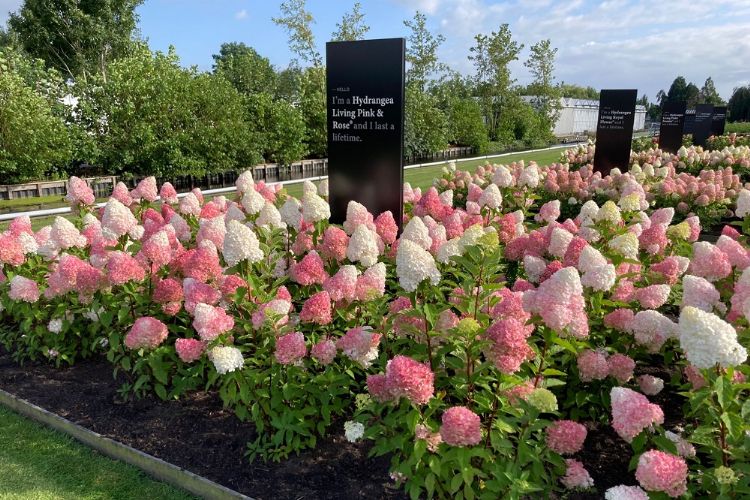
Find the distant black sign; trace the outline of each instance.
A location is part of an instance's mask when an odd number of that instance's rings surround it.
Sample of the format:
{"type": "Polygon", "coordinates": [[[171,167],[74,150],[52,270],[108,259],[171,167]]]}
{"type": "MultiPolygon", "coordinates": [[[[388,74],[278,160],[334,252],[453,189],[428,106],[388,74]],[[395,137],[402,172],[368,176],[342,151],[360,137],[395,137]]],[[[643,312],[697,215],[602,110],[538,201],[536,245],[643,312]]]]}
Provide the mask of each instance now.
{"type": "Polygon", "coordinates": [[[332,222],[341,223],[345,220],[348,202],[354,200],[363,204],[374,215],[390,210],[400,228],[403,210],[403,143],[405,42],[402,38],[344,42],[330,42],[326,44],[329,199],[332,222]]]}
{"type": "Polygon", "coordinates": [[[685,120],[683,130],[683,135],[693,134],[695,126],[695,117],[696,109],[687,109],[685,113],[685,120]]]}
{"type": "Polygon", "coordinates": [[[685,118],[686,106],[686,102],[666,102],[663,107],[662,112],[659,136],[659,147],[664,151],[675,153],[681,147],[685,118]]]}
{"type": "Polygon", "coordinates": [[[724,134],[725,124],[726,120],[727,106],[715,106],[713,110],[713,114],[711,130],[711,135],[719,136],[724,134]]]}
{"type": "Polygon", "coordinates": [[[611,169],[616,167],[624,170],[628,167],[632,139],[637,93],[636,88],[626,90],[601,90],[600,95],[599,111],[596,138],[596,144],[594,162],[594,169],[604,175],[608,174],[611,169]]]}
{"type": "Polygon", "coordinates": [[[697,146],[705,146],[707,140],[711,133],[711,129],[713,120],[713,114],[714,106],[710,104],[700,104],[696,106],[694,131],[693,132],[693,144],[697,146]]]}

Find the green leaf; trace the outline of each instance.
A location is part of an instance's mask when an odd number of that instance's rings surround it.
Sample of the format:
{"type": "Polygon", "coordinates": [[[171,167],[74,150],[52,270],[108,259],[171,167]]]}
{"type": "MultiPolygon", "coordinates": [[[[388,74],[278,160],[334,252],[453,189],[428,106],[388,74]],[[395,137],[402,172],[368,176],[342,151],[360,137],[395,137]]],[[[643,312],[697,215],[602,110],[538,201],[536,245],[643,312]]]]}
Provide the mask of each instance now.
{"type": "Polygon", "coordinates": [[[155,391],[157,395],[160,399],[165,400],[167,399],[167,392],[163,384],[156,384],[154,388],[155,391]]]}

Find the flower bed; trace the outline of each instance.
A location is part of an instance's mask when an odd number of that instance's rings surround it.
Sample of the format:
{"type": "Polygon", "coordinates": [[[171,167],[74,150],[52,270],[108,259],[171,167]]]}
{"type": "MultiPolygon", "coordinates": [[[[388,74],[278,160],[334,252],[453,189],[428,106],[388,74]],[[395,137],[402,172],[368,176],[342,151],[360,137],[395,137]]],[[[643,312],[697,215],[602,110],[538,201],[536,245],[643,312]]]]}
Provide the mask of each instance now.
{"type": "Polygon", "coordinates": [[[731,171],[691,177],[668,166],[603,177],[590,169],[519,164],[479,167],[473,174],[448,170],[427,192],[405,187],[406,224],[400,237],[392,213],[375,216],[352,201],[343,226],[330,225],[326,186],[307,185],[300,201],[243,173],[234,200],[219,197],[205,203],[197,190],[178,201],[174,189],[148,178],[132,191],[119,184],[105,208],[92,211],[93,193],[77,178],[70,179],[69,198],[80,214],[74,223],[61,218],[34,234],[27,219],[16,219],[0,238],[2,343],[17,361],[48,360],[58,366],[104,355],[123,382],[120,397],[180,399],[202,389],[218,395],[225,407],[255,426],[255,435],[246,448],[249,460],[280,460],[317,445],[340,419],[348,441],[370,440],[374,456],[390,456],[392,477],[410,496],[517,497],[533,493],[593,488],[591,442],[609,434],[632,453],[631,474],[607,492],[608,498],[639,498],[682,495],[711,496],[749,493],[747,355],[750,276],[746,236],[728,226],[715,245],[701,240],[700,197],[713,190],[709,205],[744,216],[750,212],[750,195],[731,171]],[[678,198],[688,206],[673,208],[669,184],[693,186],[678,198]],[[683,412],[655,403],[684,400],[683,412]]]}

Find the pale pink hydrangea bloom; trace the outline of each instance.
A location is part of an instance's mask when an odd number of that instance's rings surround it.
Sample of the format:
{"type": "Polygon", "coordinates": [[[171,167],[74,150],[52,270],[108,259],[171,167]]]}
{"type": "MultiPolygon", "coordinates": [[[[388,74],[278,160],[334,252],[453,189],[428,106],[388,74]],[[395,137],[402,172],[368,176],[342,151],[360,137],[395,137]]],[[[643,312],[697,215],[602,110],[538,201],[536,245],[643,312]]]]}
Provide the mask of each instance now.
{"type": "Polygon", "coordinates": [[[201,212],[201,203],[198,198],[194,193],[190,192],[185,195],[179,202],[178,209],[180,213],[184,215],[188,215],[199,216],[201,212]]]}
{"type": "Polygon", "coordinates": [[[626,332],[630,331],[630,325],[635,315],[632,309],[626,308],[618,308],[606,315],[603,319],[604,325],[622,332],[626,332]]]}
{"type": "Polygon", "coordinates": [[[546,432],[546,442],[548,447],[553,451],[559,454],[572,454],[576,453],[582,449],[587,434],[587,430],[585,426],[571,420],[560,420],[554,422],[547,427],[546,432]]]}
{"type": "Polygon", "coordinates": [[[168,335],[168,330],[165,324],[153,317],[145,316],[137,319],[129,331],[125,338],[124,343],[127,348],[132,350],[141,349],[154,349],[163,343],[166,339],[168,335]]]}
{"type": "Polygon", "coordinates": [[[276,347],[274,355],[277,362],[284,365],[293,364],[304,358],[307,353],[307,349],[303,334],[299,332],[293,332],[288,334],[281,336],[276,339],[276,347]]]}
{"type": "Polygon", "coordinates": [[[186,363],[191,363],[199,359],[205,350],[206,344],[205,342],[194,339],[181,338],[175,341],[175,348],[180,360],[186,363]]]}
{"type": "Polygon", "coordinates": [[[635,475],[641,486],[648,491],[663,492],[672,497],[678,497],[687,492],[687,478],[688,468],[684,459],[658,450],[649,450],[640,456],[635,475]]]}
{"type": "Polygon", "coordinates": [[[448,445],[462,447],[475,445],[481,443],[481,421],[479,416],[466,407],[460,406],[455,406],[446,410],[441,417],[442,424],[440,428],[440,435],[443,441],[448,445]]]}
{"type": "Polygon", "coordinates": [[[539,212],[534,218],[539,222],[548,222],[556,221],[560,217],[560,213],[561,203],[559,200],[553,200],[546,203],[541,207],[539,212]]]}
{"type": "Polygon", "coordinates": [[[346,218],[343,224],[344,231],[351,236],[359,224],[360,225],[365,225],[368,229],[375,230],[376,228],[372,215],[365,206],[353,200],[348,202],[346,218]]]}
{"type": "Polygon", "coordinates": [[[316,251],[313,250],[306,254],[300,262],[293,264],[290,270],[290,277],[298,284],[305,286],[316,284],[322,285],[329,277],[325,269],[323,261],[316,251]]]}
{"type": "Polygon", "coordinates": [[[378,355],[378,346],[382,337],[381,334],[372,332],[370,327],[356,327],[347,331],[345,335],[336,341],[336,348],[342,351],[345,355],[365,368],[369,367],[378,355]]]}
{"type": "Polygon", "coordinates": [[[671,431],[666,431],[665,434],[666,437],[675,444],[678,454],[683,457],[688,458],[694,457],[696,455],[696,451],[693,445],[679,434],[671,431]]]}
{"type": "Polygon", "coordinates": [[[177,204],[178,202],[177,192],[173,186],[170,182],[165,182],[160,189],[159,196],[162,202],[168,204],[177,204]]]}
{"type": "Polygon", "coordinates": [[[635,361],[629,356],[619,353],[615,353],[607,359],[609,375],[616,379],[619,383],[623,384],[627,382],[632,378],[635,367],[635,361]]]}
{"type": "Polygon", "coordinates": [[[158,193],[157,183],[155,177],[150,176],[141,180],[136,187],[131,191],[130,196],[136,201],[143,199],[149,202],[157,201],[158,193]]]}
{"type": "Polygon", "coordinates": [[[422,424],[418,424],[415,429],[415,440],[425,440],[428,450],[434,453],[438,451],[440,445],[443,441],[442,437],[439,432],[434,432],[427,426],[422,424]]]}
{"type": "Polygon", "coordinates": [[[157,268],[158,268],[167,264],[171,261],[172,256],[170,243],[167,231],[161,230],[156,233],[146,240],[143,245],[141,251],[146,258],[157,268]]]}
{"type": "Polygon", "coordinates": [[[590,382],[594,380],[601,380],[607,377],[609,373],[609,369],[607,361],[606,353],[589,349],[579,352],[577,359],[577,364],[580,375],[581,382],[590,382]]]}
{"type": "Polygon", "coordinates": [[[128,207],[114,199],[110,199],[105,206],[101,221],[104,236],[108,239],[116,239],[128,233],[135,228],[139,223],[128,207]]]}
{"type": "Polygon", "coordinates": [[[604,500],[649,500],[648,494],[638,486],[617,485],[619,486],[612,487],[606,490],[604,500]]]}
{"type": "Polygon", "coordinates": [[[359,273],[355,266],[351,265],[345,265],[340,268],[336,274],[326,279],[323,285],[323,289],[328,292],[331,298],[334,302],[345,301],[353,301],[355,297],[357,282],[359,273]]]}
{"type": "Polygon", "coordinates": [[[582,463],[574,459],[566,459],[566,465],[567,467],[565,475],[560,480],[567,489],[585,489],[593,487],[594,482],[589,473],[585,468],[582,463]]]}
{"type": "Polygon", "coordinates": [[[664,418],[663,412],[658,405],[650,403],[645,396],[630,389],[622,387],[614,387],[611,391],[612,419],[612,426],[619,436],[629,443],[645,429],[655,424],[659,425],[663,424],[664,418]]]}
{"type": "Polygon", "coordinates": [[[20,266],[25,260],[24,252],[22,246],[16,237],[7,231],[6,233],[0,233],[0,264],[4,263],[13,266],[20,266]]]}
{"type": "Polygon", "coordinates": [[[693,243],[693,256],[689,267],[691,274],[701,277],[703,277],[712,282],[727,277],[732,271],[732,266],[727,255],[720,249],[716,246],[708,242],[702,241],[693,243]]]}
{"type": "Polygon", "coordinates": [[[633,333],[636,341],[647,348],[652,353],[658,352],[667,339],[676,337],[678,332],[678,326],[668,318],[657,311],[651,310],[638,311],[630,324],[630,329],[633,333]]]}
{"type": "Polygon", "coordinates": [[[362,301],[369,301],[384,295],[385,291],[386,267],[384,263],[380,262],[368,268],[362,275],[357,277],[355,293],[355,299],[362,301]]]}
{"type": "Polygon", "coordinates": [[[720,250],[726,254],[732,266],[742,271],[750,265],[750,256],[745,248],[737,241],[728,236],[722,235],[717,240],[716,245],[720,250]]]}
{"type": "Polygon", "coordinates": [[[110,253],[107,260],[106,267],[108,274],[108,279],[111,285],[121,285],[131,281],[139,282],[145,280],[145,270],[139,262],[128,253],[120,251],[115,251],[110,253]]]}
{"type": "Polygon", "coordinates": [[[50,239],[53,241],[57,248],[63,249],[67,249],[75,247],[85,247],[87,243],[86,237],[82,236],[78,229],[67,219],[59,216],[55,218],[50,234],[50,239]]]}
{"type": "Polygon", "coordinates": [[[305,301],[299,316],[301,321],[315,323],[321,325],[331,324],[332,318],[331,299],[327,291],[322,291],[313,295],[305,301]]]}
{"type": "Polygon", "coordinates": [[[67,186],[67,192],[65,200],[72,205],[93,205],[95,198],[93,191],[86,181],[75,176],[71,176],[68,181],[67,186]]]}
{"type": "Polygon", "coordinates": [[[394,243],[397,237],[398,227],[391,211],[387,211],[380,214],[374,221],[377,234],[380,236],[385,244],[390,245],[394,243]]]}
{"type": "Polygon", "coordinates": [[[196,237],[197,244],[200,244],[202,241],[207,240],[211,241],[217,248],[222,248],[227,231],[225,220],[223,215],[219,215],[212,218],[204,218],[199,221],[199,230],[196,237]]]}
{"type": "Polygon", "coordinates": [[[327,365],[333,362],[337,352],[336,345],[331,339],[327,338],[315,344],[311,349],[311,356],[323,365],[327,365]]]}
{"type": "Polygon", "coordinates": [[[691,275],[685,275],[682,282],[683,288],[683,295],[681,307],[685,307],[690,306],[698,308],[707,312],[711,312],[714,308],[720,304],[720,294],[713,284],[704,278],[691,275]]]}
{"type": "Polygon", "coordinates": [[[664,381],[660,378],[645,374],[638,377],[638,383],[641,390],[644,394],[651,396],[657,395],[663,389],[664,385],[664,381]]]}
{"type": "Polygon", "coordinates": [[[122,204],[127,207],[133,203],[133,199],[130,195],[128,187],[122,182],[118,182],[113,189],[112,193],[111,198],[117,200],[122,204]]]}
{"type": "Polygon", "coordinates": [[[557,272],[541,284],[538,289],[526,291],[523,298],[523,306],[527,312],[539,314],[546,325],[559,333],[568,333],[579,338],[584,338],[588,336],[588,320],[585,310],[585,304],[581,282],[577,270],[572,267],[565,267],[557,272]]]}
{"type": "Polygon", "coordinates": [[[36,282],[20,275],[15,275],[10,281],[10,289],[7,296],[12,300],[17,301],[22,301],[30,303],[34,303],[38,301],[40,294],[39,288],[36,282]]]}
{"type": "Polygon", "coordinates": [[[213,305],[217,304],[221,298],[221,293],[210,285],[198,281],[192,278],[185,278],[183,282],[183,292],[185,300],[185,310],[192,315],[197,304],[202,303],[213,305]]]}
{"type": "Polygon", "coordinates": [[[670,285],[662,284],[656,284],[641,288],[636,288],[633,295],[636,300],[646,309],[656,309],[665,304],[669,297],[671,289],[670,285]]]}
{"type": "Polygon", "coordinates": [[[194,317],[192,325],[203,341],[209,341],[214,340],[220,335],[231,330],[234,326],[234,319],[222,308],[203,303],[197,303],[193,311],[194,317]]]}

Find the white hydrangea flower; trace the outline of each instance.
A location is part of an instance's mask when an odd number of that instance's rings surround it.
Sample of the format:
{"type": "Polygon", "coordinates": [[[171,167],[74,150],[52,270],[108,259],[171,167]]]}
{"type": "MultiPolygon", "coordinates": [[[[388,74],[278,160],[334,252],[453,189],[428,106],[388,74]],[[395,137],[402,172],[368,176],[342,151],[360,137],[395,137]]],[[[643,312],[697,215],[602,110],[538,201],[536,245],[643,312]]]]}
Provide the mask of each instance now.
{"type": "Polygon", "coordinates": [[[449,262],[452,256],[461,255],[461,248],[458,236],[442,244],[438,250],[437,255],[437,261],[443,264],[445,264],[449,262]]]}
{"type": "Polygon", "coordinates": [[[260,212],[265,205],[266,201],[264,197],[253,188],[245,193],[241,199],[241,203],[246,213],[250,215],[254,215],[260,212]]]}
{"type": "Polygon", "coordinates": [[[136,225],[128,231],[128,234],[131,239],[136,241],[140,240],[143,236],[145,232],[145,230],[144,226],[140,225],[136,225]]]}
{"type": "Polygon", "coordinates": [[[552,230],[548,252],[549,254],[556,257],[563,258],[571,241],[572,241],[574,235],[565,229],[560,227],[556,227],[552,230]]]}
{"type": "Polygon", "coordinates": [[[329,183],[328,179],[324,179],[319,183],[317,192],[319,196],[324,197],[328,197],[329,193],[329,183]]]}
{"type": "Polygon", "coordinates": [[[610,488],[605,491],[605,500],[648,500],[648,495],[642,488],[638,486],[619,485],[610,488]]]}
{"type": "Polygon", "coordinates": [[[51,333],[58,334],[62,331],[63,323],[63,319],[61,318],[54,318],[49,321],[48,325],[48,329],[51,333]]]}
{"type": "Polygon", "coordinates": [[[304,220],[311,223],[329,219],[331,214],[329,204],[322,198],[313,192],[306,192],[302,200],[302,212],[304,220]]]}
{"type": "Polygon", "coordinates": [[[363,437],[364,433],[364,425],[358,422],[348,421],[344,423],[345,436],[348,441],[353,443],[359,441],[363,437]]]}
{"type": "Polygon", "coordinates": [[[681,158],[685,158],[688,156],[688,152],[686,147],[684,145],[682,146],[681,146],[677,152],[677,156],[681,158]]]}
{"type": "Polygon", "coordinates": [[[518,186],[522,188],[523,187],[528,187],[534,189],[538,187],[540,180],[539,170],[535,164],[531,164],[523,169],[518,179],[518,186]]]}
{"type": "Polygon", "coordinates": [[[615,237],[609,241],[608,246],[613,250],[628,259],[637,260],[639,248],[639,241],[637,235],[634,233],[629,231],[615,237]]]}
{"type": "Polygon", "coordinates": [[[517,224],[520,224],[524,222],[525,218],[524,212],[521,210],[517,210],[511,213],[511,214],[517,224]]]}
{"type": "Polygon", "coordinates": [[[717,316],[694,307],[688,306],[682,309],[679,320],[679,335],[680,345],[690,363],[701,370],[711,368],[718,364],[724,368],[741,364],[747,359],[747,350],[737,342],[737,334],[734,327],[717,316]]]}
{"type": "Polygon", "coordinates": [[[459,250],[462,255],[466,247],[473,246],[477,244],[480,239],[484,234],[484,231],[481,225],[476,224],[466,229],[462,235],[459,239],[459,250]]]}
{"type": "Polygon", "coordinates": [[[439,284],[441,276],[437,268],[432,255],[417,244],[409,240],[401,240],[398,247],[396,262],[396,273],[399,279],[399,283],[406,291],[411,292],[415,291],[420,283],[428,278],[433,285],[439,284]]]}
{"type": "Polygon", "coordinates": [[[420,217],[415,216],[408,222],[403,231],[401,238],[401,240],[410,240],[417,244],[425,250],[430,250],[432,243],[432,239],[429,235],[429,230],[420,217]]]}
{"type": "Polygon", "coordinates": [[[599,241],[601,237],[601,235],[599,231],[592,227],[584,225],[579,229],[578,236],[579,236],[587,241],[587,242],[592,243],[599,241]]]}
{"type": "Polygon", "coordinates": [[[683,295],[681,307],[692,306],[707,312],[711,312],[715,306],[719,304],[720,300],[720,294],[713,284],[704,278],[691,275],[685,275],[682,280],[683,290],[683,295]]]}
{"type": "Polygon", "coordinates": [[[285,225],[278,209],[267,200],[256,221],[256,226],[269,226],[275,228],[283,228],[285,225]]]}
{"type": "Polygon", "coordinates": [[[50,237],[60,249],[68,249],[74,247],[82,247],[86,245],[87,241],[85,237],[81,235],[79,231],[68,219],[58,216],[57,216],[52,226],[50,237]]]}
{"type": "Polygon", "coordinates": [[[208,351],[208,356],[214,365],[218,373],[222,375],[228,373],[241,369],[244,365],[244,359],[241,352],[237,348],[229,346],[217,346],[208,351]]]}
{"type": "Polygon", "coordinates": [[[283,222],[296,230],[299,230],[302,220],[302,204],[295,198],[289,197],[282,206],[279,211],[283,222]]]}
{"type": "Polygon", "coordinates": [[[243,194],[250,191],[254,191],[254,180],[253,175],[251,170],[246,170],[239,176],[236,182],[236,186],[239,193],[243,194]]]}
{"type": "Polygon", "coordinates": [[[103,234],[106,239],[116,239],[128,233],[134,227],[139,223],[128,207],[111,197],[104,209],[101,221],[103,229],[103,234]]]}
{"type": "Polygon", "coordinates": [[[489,184],[482,193],[479,198],[478,202],[481,207],[488,207],[495,210],[501,208],[502,204],[502,195],[497,185],[493,184],[489,184]]]}
{"type": "Polygon", "coordinates": [[[363,224],[359,224],[355,229],[351,237],[347,248],[346,255],[351,262],[355,262],[359,261],[363,266],[368,267],[372,266],[378,261],[379,251],[377,241],[377,234],[363,224]]]}
{"type": "Polygon", "coordinates": [[[225,225],[226,224],[233,220],[243,222],[246,220],[246,214],[239,207],[236,203],[232,202],[229,206],[224,216],[225,225]]]}
{"type": "Polygon", "coordinates": [[[39,246],[37,242],[33,236],[25,232],[20,232],[16,238],[21,247],[24,254],[26,255],[30,254],[34,254],[38,251],[39,246]]]}
{"type": "Polygon", "coordinates": [[[513,177],[509,169],[502,165],[497,165],[495,171],[493,175],[493,183],[499,187],[505,188],[513,185],[513,177]]]}
{"type": "Polygon", "coordinates": [[[538,283],[540,278],[542,274],[546,269],[547,263],[544,259],[530,255],[526,255],[523,260],[524,268],[527,276],[530,282],[534,283],[538,283]]]}
{"type": "Polygon", "coordinates": [[[353,200],[350,200],[347,206],[346,218],[342,225],[344,230],[347,234],[351,235],[357,226],[365,221],[371,221],[372,217],[366,207],[360,203],[353,200]]]}
{"type": "Polygon", "coordinates": [[[599,250],[590,245],[586,245],[583,249],[580,254],[577,268],[583,273],[593,270],[599,267],[604,266],[608,263],[607,259],[603,256],[599,250]]]}
{"type": "Polygon", "coordinates": [[[590,224],[596,216],[599,210],[599,208],[595,201],[591,200],[587,200],[581,207],[578,218],[582,223],[584,225],[590,224]]]}
{"type": "Polygon", "coordinates": [[[87,212],[83,217],[82,221],[83,223],[84,228],[87,228],[92,225],[101,226],[101,223],[97,217],[93,214],[89,212],[87,212]]]}
{"type": "Polygon", "coordinates": [[[200,201],[193,191],[182,197],[178,206],[179,212],[183,214],[187,214],[197,216],[199,216],[201,211],[201,205],[200,201]]]}
{"type": "Polygon", "coordinates": [[[303,183],[303,197],[309,194],[317,194],[317,188],[314,183],[306,179],[303,183]]]}
{"type": "Polygon", "coordinates": [[[225,260],[230,267],[235,265],[242,261],[247,260],[252,263],[261,261],[263,258],[263,253],[259,246],[259,242],[256,235],[251,229],[239,222],[234,220],[229,222],[223,245],[223,255],[225,260]]]}
{"type": "Polygon", "coordinates": [[[633,332],[635,338],[638,343],[647,347],[650,352],[657,352],[667,339],[676,337],[678,333],[678,325],[659,312],[654,310],[642,310],[637,313],[630,324],[630,328],[633,332]]]}
{"type": "Polygon", "coordinates": [[[750,214],[750,190],[743,188],[740,192],[737,199],[736,204],[737,205],[735,213],[737,217],[742,218],[750,214]]]}
{"type": "Polygon", "coordinates": [[[440,201],[443,205],[452,207],[453,205],[453,194],[454,196],[453,190],[449,189],[440,193],[439,198],[440,201]]]}
{"type": "Polygon", "coordinates": [[[618,202],[618,205],[621,210],[626,212],[637,211],[641,210],[641,201],[639,195],[636,193],[632,193],[626,196],[622,196],[618,202]]]}
{"type": "Polygon", "coordinates": [[[609,291],[614,286],[616,279],[616,270],[613,264],[608,263],[588,270],[582,274],[581,279],[582,285],[591,288],[595,291],[609,291]]]}
{"type": "Polygon", "coordinates": [[[618,207],[612,200],[608,200],[608,201],[604,203],[593,218],[593,220],[598,222],[603,221],[607,221],[613,224],[619,224],[622,220],[620,209],[618,207]]]}

